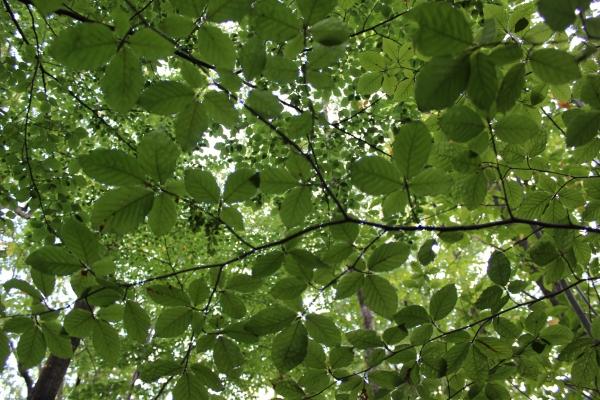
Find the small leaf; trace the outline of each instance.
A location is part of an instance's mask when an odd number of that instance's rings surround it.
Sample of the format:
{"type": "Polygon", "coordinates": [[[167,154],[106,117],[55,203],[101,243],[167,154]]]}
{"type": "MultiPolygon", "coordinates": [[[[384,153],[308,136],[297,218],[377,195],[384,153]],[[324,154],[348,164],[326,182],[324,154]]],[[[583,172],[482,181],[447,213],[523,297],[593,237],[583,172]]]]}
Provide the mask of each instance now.
{"type": "Polygon", "coordinates": [[[457,292],[456,288],[454,284],[449,284],[434,293],[431,298],[429,308],[429,312],[434,322],[442,319],[446,317],[454,308],[456,304],[457,300],[457,292]]]}

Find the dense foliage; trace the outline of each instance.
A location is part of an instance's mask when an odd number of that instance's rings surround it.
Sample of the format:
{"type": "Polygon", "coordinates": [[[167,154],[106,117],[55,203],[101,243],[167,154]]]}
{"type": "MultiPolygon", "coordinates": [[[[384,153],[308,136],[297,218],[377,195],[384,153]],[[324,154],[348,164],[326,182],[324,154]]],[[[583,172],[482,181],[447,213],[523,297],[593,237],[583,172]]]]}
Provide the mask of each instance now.
{"type": "Polygon", "coordinates": [[[590,0],[93,0],[2,0],[0,86],[0,223],[2,258],[0,301],[0,363],[4,365],[0,390],[3,398],[53,399],[173,398],[177,400],[213,398],[366,399],[588,399],[600,397],[600,309],[598,249],[600,245],[600,76],[598,72],[600,29],[597,4],[590,0]]]}

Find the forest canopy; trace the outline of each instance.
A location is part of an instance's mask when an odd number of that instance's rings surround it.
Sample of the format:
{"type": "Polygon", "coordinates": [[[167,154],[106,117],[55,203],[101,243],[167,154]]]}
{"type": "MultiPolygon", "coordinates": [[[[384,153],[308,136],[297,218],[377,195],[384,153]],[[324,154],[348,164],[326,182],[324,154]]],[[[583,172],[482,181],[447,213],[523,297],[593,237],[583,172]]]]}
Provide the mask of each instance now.
{"type": "Polygon", "coordinates": [[[591,399],[600,397],[600,265],[600,146],[599,3],[585,0],[2,0],[0,58],[0,397],[8,399],[480,399],[591,399]]]}

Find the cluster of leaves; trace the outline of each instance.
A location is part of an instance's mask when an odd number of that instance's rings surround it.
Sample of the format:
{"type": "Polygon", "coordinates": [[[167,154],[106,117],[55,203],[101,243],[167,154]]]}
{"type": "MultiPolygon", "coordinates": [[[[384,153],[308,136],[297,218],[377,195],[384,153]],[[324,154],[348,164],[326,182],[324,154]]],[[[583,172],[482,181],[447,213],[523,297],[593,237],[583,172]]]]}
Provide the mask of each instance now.
{"type": "Polygon", "coordinates": [[[55,398],[56,392],[39,393],[46,378],[65,379],[45,357],[71,362],[63,388],[70,398],[157,398],[170,392],[176,400],[211,398],[257,398],[506,399],[515,397],[590,398],[600,395],[599,239],[600,201],[600,76],[598,70],[600,19],[592,0],[357,1],[353,0],[189,0],[111,1],[4,0],[0,28],[5,38],[0,74],[2,80],[0,192],[3,259],[0,321],[0,359],[6,377],[20,374],[31,398],[55,398]]]}

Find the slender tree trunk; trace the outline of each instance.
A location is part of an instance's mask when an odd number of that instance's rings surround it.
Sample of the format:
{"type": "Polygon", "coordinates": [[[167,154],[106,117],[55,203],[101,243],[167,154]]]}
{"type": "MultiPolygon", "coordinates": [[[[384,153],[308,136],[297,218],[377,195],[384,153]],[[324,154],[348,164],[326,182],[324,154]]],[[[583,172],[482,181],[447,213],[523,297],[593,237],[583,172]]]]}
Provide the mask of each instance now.
{"type": "MultiPolygon", "coordinates": [[[[41,370],[37,381],[34,386],[30,396],[30,400],[55,400],[64,381],[65,376],[72,359],[65,359],[50,355],[41,370]]],[[[75,308],[91,310],[85,299],[81,299],[75,302],[75,308]]],[[[74,352],[81,342],[79,338],[72,337],[70,341],[74,352]]]]}
{"type": "MultiPolygon", "coordinates": [[[[364,300],[364,296],[362,290],[358,289],[357,296],[360,307],[361,314],[363,319],[363,323],[364,329],[370,330],[374,330],[374,320],[373,313],[365,303],[364,300]]],[[[369,358],[372,353],[372,349],[366,349],[366,357],[367,365],[368,367],[369,358]]],[[[370,385],[374,393],[375,393],[379,390],[379,386],[371,382],[370,385]]],[[[361,399],[367,399],[367,393],[363,393],[361,399]]],[[[367,375],[368,378],[368,372],[367,375]]]]}

